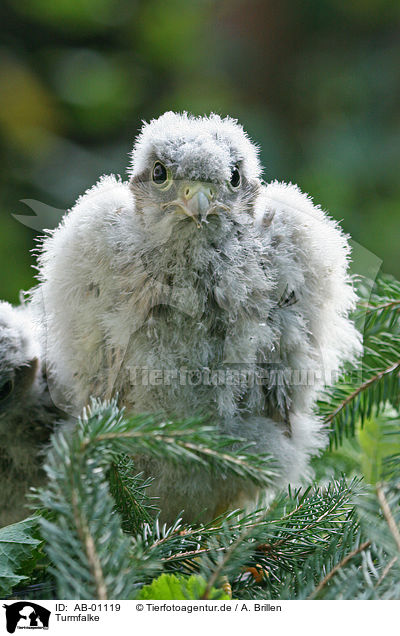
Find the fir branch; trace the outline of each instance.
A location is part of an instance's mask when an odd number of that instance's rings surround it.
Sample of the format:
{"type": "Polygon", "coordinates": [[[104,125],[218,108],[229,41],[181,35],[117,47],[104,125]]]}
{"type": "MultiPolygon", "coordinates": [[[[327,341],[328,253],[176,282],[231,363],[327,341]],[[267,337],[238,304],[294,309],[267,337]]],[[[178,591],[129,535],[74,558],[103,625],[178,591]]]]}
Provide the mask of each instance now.
{"type": "Polygon", "coordinates": [[[111,493],[115,501],[116,509],[120,514],[122,523],[122,527],[125,532],[135,535],[143,523],[151,523],[158,510],[154,503],[154,499],[150,498],[146,493],[146,489],[150,486],[152,479],[144,480],[141,474],[136,474],[135,466],[133,460],[127,456],[123,456],[117,461],[112,463],[109,470],[108,475],[111,493]]]}
{"type": "Polygon", "coordinates": [[[400,552],[400,532],[393,517],[392,513],[384,492],[382,484],[377,484],[376,489],[378,500],[383,513],[391,533],[394,539],[398,549],[400,552]]]}
{"type": "Polygon", "coordinates": [[[366,381],[358,387],[351,393],[339,404],[334,411],[325,417],[325,422],[329,424],[336,418],[338,414],[350,404],[359,394],[368,389],[375,383],[379,382],[385,375],[395,373],[398,369],[400,372],[400,359],[393,364],[379,372],[374,376],[366,381]]]}
{"type": "Polygon", "coordinates": [[[394,301],[389,301],[385,303],[374,305],[363,302],[359,303],[359,307],[366,309],[368,314],[372,312],[376,312],[383,311],[387,309],[394,309],[400,311],[400,300],[392,300],[394,301]]]}
{"type": "Polygon", "coordinates": [[[350,520],[354,509],[350,501],[352,494],[358,487],[358,482],[354,482],[349,486],[344,481],[331,484],[327,489],[308,490],[303,493],[297,492],[279,498],[271,509],[259,511],[244,516],[237,512],[222,517],[219,522],[193,528],[185,526],[178,522],[172,529],[161,530],[155,523],[153,528],[147,526],[143,542],[136,543],[134,550],[138,549],[139,554],[149,554],[169,572],[186,573],[200,572],[205,579],[214,582],[222,575],[226,576],[232,585],[234,596],[238,598],[248,593],[257,594],[267,587],[272,593],[312,555],[319,550],[325,550],[329,538],[336,545],[338,536],[343,536],[345,527],[355,527],[355,521],[350,520]],[[246,575],[245,571],[252,567],[266,574],[262,583],[255,584],[253,578],[246,575]]]}
{"type": "Polygon", "coordinates": [[[360,545],[347,555],[327,573],[325,577],[321,581],[312,593],[309,595],[308,600],[311,600],[317,597],[320,592],[324,587],[333,577],[339,570],[345,567],[352,558],[363,551],[370,547],[372,541],[368,540],[360,545]]]}
{"type": "Polygon", "coordinates": [[[224,550],[221,558],[217,566],[211,573],[207,581],[206,587],[202,597],[203,600],[209,599],[213,587],[218,581],[223,574],[225,569],[241,545],[254,534],[254,524],[250,526],[247,526],[245,530],[224,550]]]}
{"type": "Polygon", "coordinates": [[[86,410],[80,424],[82,430],[81,453],[94,443],[105,452],[114,456],[125,454],[164,458],[169,461],[183,465],[188,464],[207,466],[210,470],[221,471],[228,475],[243,479],[248,479],[260,486],[267,486],[272,484],[277,475],[273,459],[268,455],[261,455],[251,451],[256,447],[240,438],[234,438],[223,435],[217,427],[206,425],[202,419],[194,418],[183,420],[165,420],[159,415],[147,415],[125,416],[124,409],[118,410],[115,400],[106,405],[98,400],[92,400],[91,405],[86,410]],[[90,420],[92,424],[88,429],[87,422],[90,420]]]}
{"type": "Polygon", "coordinates": [[[376,589],[380,585],[389,573],[392,568],[398,560],[398,557],[394,556],[396,557],[392,557],[392,558],[386,566],[376,584],[375,585],[376,589]]]}
{"type": "MultiPolygon", "coordinates": [[[[157,417],[147,415],[125,418],[114,402],[104,404],[94,400],[74,431],[61,430],[53,439],[53,447],[45,468],[50,480],[48,488],[40,491],[40,501],[45,508],[53,513],[53,520],[42,519],[41,526],[46,543],[46,550],[52,562],[51,570],[56,579],[61,598],[128,598],[132,593],[134,582],[159,570],[162,562],[158,544],[158,564],[150,550],[144,555],[140,542],[133,543],[137,550],[129,549],[130,541],[121,533],[121,523],[130,524],[130,531],[146,526],[147,509],[137,502],[137,481],[129,481],[126,474],[120,475],[115,491],[120,499],[118,508],[126,514],[122,520],[113,510],[115,506],[106,477],[111,465],[117,461],[121,467],[120,450],[136,454],[153,451],[160,456],[182,463],[204,463],[206,457],[213,462],[213,467],[241,477],[252,477],[255,482],[262,484],[270,483],[271,473],[258,456],[246,454],[241,446],[239,457],[226,446],[239,443],[237,439],[221,438],[212,427],[193,426],[194,422],[160,422],[157,417]],[[67,578],[68,563],[72,564],[67,578]],[[133,566],[141,562],[136,571],[133,566]],[[129,569],[129,580],[125,574],[129,569]]],[[[129,459],[125,472],[133,468],[129,459]]],[[[175,533],[172,528],[170,540],[175,533]]]]}
{"type": "Polygon", "coordinates": [[[101,560],[97,552],[95,541],[90,531],[88,523],[79,504],[79,499],[75,490],[73,490],[71,494],[71,501],[75,523],[78,535],[81,541],[84,546],[90,571],[92,575],[95,584],[96,598],[101,600],[105,600],[108,598],[107,589],[102,569],[101,560]]]}
{"type": "Polygon", "coordinates": [[[331,440],[336,446],[343,441],[343,437],[353,435],[358,421],[363,424],[366,419],[379,413],[388,402],[398,405],[400,397],[400,324],[398,311],[400,302],[400,282],[382,276],[377,279],[371,298],[367,299],[368,291],[360,291],[365,297],[361,300],[355,319],[363,333],[364,354],[361,362],[348,365],[342,378],[333,389],[327,391],[320,403],[320,411],[325,421],[331,428],[331,440]]]}
{"type": "Polygon", "coordinates": [[[81,437],[83,431],[79,428],[72,432],[60,430],[53,438],[52,446],[45,468],[49,478],[48,486],[39,491],[38,496],[41,503],[51,514],[50,519],[40,518],[41,533],[46,542],[45,549],[51,561],[49,570],[55,577],[59,598],[129,598],[133,590],[134,577],[125,577],[130,566],[129,541],[121,531],[118,515],[113,512],[114,505],[108,486],[105,473],[108,457],[93,448],[88,452],[82,452],[81,437]]]}

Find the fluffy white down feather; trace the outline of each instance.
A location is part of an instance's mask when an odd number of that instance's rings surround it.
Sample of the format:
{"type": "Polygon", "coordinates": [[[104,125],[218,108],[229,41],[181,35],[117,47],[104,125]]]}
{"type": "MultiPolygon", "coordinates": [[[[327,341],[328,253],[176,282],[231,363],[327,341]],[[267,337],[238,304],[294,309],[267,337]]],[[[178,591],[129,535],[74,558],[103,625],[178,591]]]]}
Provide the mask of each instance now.
{"type": "MultiPolygon", "coordinates": [[[[262,185],[256,148],[235,120],[168,113],[144,126],[134,148],[129,182],[107,175],[81,197],[54,232],[44,241],[39,263],[40,283],[32,295],[42,333],[53,392],[59,402],[73,404],[77,413],[93,395],[105,399],[117,394],[129,412],[163,411],[169,416],[211,415],[222,431],[255,442],[257,452],[272,454],[280,468],[276,488],[308,478],[310,459],[326,444],[326,434],[313,409],[319,392],[360,349],[360,338],[348,316],[355,303],[355,293],[348,274],[349,244],[339,226],[294,185],[275,182],[262,185]],[[156,159],[164,162],[174,179],[212,183],[225,206],[199,229],[190,218],[161,209],[150,173],[156,159]],[[168,371],[240,368],[258,377],[266,365],[284,373],[284,381],[276,383],[276,374],[244,390],[237,382],[221,384],[167,381],[168,371]],[[239,166],[242,182],[236,194],[227,185],[233,166],[239,166]],[[156,370],[155,380],[150,387],[139,369],[156,370]]],[[[137,468],[156,477],[150,493],[159,497],[163,519],[171,521],[183,508],[188,520],[208,519],[223,509],[247,505],[260,494],[252,484],[206,473],[179,469],[157,459],[137,458],[137,468]]]]}

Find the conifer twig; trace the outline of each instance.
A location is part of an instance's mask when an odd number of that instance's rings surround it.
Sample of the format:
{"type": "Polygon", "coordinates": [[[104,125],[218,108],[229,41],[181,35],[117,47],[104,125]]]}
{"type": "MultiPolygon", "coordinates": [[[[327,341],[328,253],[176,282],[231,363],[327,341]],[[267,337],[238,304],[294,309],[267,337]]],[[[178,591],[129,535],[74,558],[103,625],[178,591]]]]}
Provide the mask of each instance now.
{"type": "Polygon", "coordinates": [[[386,498],[381,484],[380,483],[376,485],[376,489],[378,500],[384,516],[387,522],[390,531],[394,539],[398,549],[400,550],[400,532],[398,528],[391,512],[390,507],[386,498]]]}
{"type": "Polygon", "coordinates": [[[366,549],[371,545],[371,541],[367,540],[347,555],[337,564],[331,569],[314,590],[307,598],[307,600],[311,600],[315,598],[327,583],[332,579],[335,574],[349,562],[352,558],[366,549]]]}
{"type": "Polygon", "coordinates": [[[78,499],[75,490],[73,490],[71,500],[76,527],[78,533],[85,548],[89,566],[93,576],[99,600],[107,600],[108,597],[100,560],[97,554],[95,544],[87,523],[82,518],[82,509],[80,509],[78,499]]]}
{"type": "Polygon", "coordinates": [[[395,300],[397,301],[391,301],[378,305],[373,305],[366,303],[359,303],[359,306],[364,308],[367,309],[367,313],[370,313],[374,311],[378,311],[387,309],[396,308],[397,311],[400,311],[400,301],[395,300]]]}
{"type": "Polygon", "coordinates": [[[361,393],[370,387],[371,385],[380,380],[386,375],[394,372],[400,369],[400,360],[398,360],[393,364],[379,372],[375,375],[367,380],[357,388],[341,402],[337,408],[325,418],[326,423],[331,423],[336,416],[349,404],[361,393]]]}
{"type": "Polygon", "coordinates": [[[251,532],[251,528],[247,528],[247,530],[240,535],[229,547],[226,551],[222,559],[212,574],[208,581],[204,592],[202,596],[202,600],[205,600],[209,598],[210,591],[222,573],[225,565],[229,561],[231,556],[237,548],[248,536],[251,532]]]}
{"type": "Polygon", "coordinates": [[[374,587],[377,588],[382,582],[390,571],[393,566],[397,561],[398,559],[397,557],[393,557],[384,569],[380,577],[374,587]]]}

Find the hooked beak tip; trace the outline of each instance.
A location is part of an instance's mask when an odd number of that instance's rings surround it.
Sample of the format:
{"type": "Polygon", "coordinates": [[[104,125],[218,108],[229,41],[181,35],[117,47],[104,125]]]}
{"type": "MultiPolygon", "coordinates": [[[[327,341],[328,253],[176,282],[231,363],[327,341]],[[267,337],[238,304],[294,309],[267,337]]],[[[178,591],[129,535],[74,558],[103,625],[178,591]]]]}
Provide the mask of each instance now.
{"type": "Polygon", "coordinates": [[[212,214],[218,214],[222,210],[228,210],[227,206],[221,202],[215,200],[215,192],[212,188],[203,186],[196,184],[191,187],[185,184],[181,189],[177,199],[168,203],[163,207],[166,208],[174,206],[177,212],[181,214],[183,213],[195,222],[197,229],[201,229],[202,226],[209,223],[208,216],[212,214]]]}

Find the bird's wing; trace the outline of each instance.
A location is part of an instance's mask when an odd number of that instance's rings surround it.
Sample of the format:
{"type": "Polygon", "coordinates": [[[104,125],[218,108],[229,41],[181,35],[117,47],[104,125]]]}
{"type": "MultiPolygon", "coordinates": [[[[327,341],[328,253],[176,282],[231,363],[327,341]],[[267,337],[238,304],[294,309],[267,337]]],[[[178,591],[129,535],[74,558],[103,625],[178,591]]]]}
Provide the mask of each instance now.
{"type": "Polygon", "coordinates": [[[279,351],[274,352],[273,358],[285,377],[280,379],[279,385],[272,388],[267,402],[281,420],[287,423],[289,411],[300,404],[301,408],[307,407],[306,400],[311,402],[322,386],[333,382],[344,361],[352,358],[360,351],[360,337],[349,317],[349,313],[355,305],[356,296],[348,270],[350,249],[348,239],[337,223],[329,216],[295,185],[273,182],[263,188],[255,213],[255,223],[267,245],[266,250],[269,256],[268,267],[273,271],[276,282],[275,298],[276,304],[269,318],[279,331],[280,336],[279,351]]]}
{"type": "Polygon", "coordinates": [[[104,313],[117,304],[114,265],[121,256],[114,230],[122,223],[128,224],[123,233],[134,241],[135,235],[134,203],[128,184],[112,176],[102,177],[99,182],[78,199],[73,208],[67,213],[55,232],[51,233],[44,241],[39,259],[39,276],[41,283],[32,293],[35,320],[42,325],[42,339],[45,344],[47,365],[57,379],[57,384],[63,387],[79,387],[71,398],[79,405],[85,403],[86,397],[83,388],[89,386],[92,395],[105,394],[104,385],[108,380],[103,370],[107,366],[103,359],[104,355],[105,328],[102,322],[104,313]]]}

